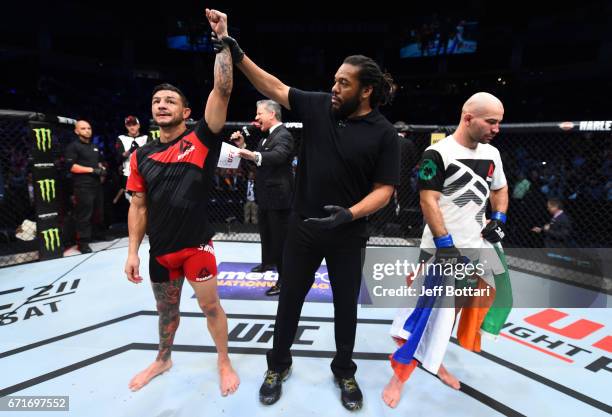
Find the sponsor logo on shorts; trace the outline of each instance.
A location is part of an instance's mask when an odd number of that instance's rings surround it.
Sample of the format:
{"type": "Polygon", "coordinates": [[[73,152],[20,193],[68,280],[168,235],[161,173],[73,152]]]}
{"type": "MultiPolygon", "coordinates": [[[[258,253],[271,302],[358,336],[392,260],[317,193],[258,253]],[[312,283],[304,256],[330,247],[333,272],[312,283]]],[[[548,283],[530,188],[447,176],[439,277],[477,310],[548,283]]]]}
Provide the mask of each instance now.
{"type": "Polygon", "coordinates": [[[200,271],[197,275],[198,275],[195,279],[196,282],[204,282],[209,280],[213,278],[213,276],[208,269],[204,267],[200,271]]]}
{"type": "Polygon", "coordinates": [[[215,254],[214,249],[211,245],[207,244],[201,244],[198,249],[198,250],[207,252],[213,255],[214,256],[215,254]]]}

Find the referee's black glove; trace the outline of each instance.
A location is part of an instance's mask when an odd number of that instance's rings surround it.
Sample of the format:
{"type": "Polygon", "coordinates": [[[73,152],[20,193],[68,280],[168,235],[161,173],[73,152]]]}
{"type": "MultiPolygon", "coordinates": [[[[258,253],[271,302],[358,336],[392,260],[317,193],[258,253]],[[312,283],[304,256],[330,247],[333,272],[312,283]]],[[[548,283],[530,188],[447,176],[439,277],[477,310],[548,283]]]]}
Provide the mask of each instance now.
{"type": "Polygon", "coordinates": [[[235,39],[229,36],[225,36],[220,40],[215,32],[211,32],[211,42],[213,46],[215,53],[220,53],[226,45],[229,47],[232,58],[233,64],[237,64],[241,63],[245,55],[235,39]]]}
{"type": "Polygon", "coordinates": [[[353,220],[353,216],[349,209],[344,208],[339,206],[331,205],[327,205],[323,208],[332,215],[322,218],[308,218],[303,221],[314,226],[321,229],[331,229],[343,224],[351,222],[353,220]]]}
{"type": "Polygon", "coordinates": [[[222,42],[229,46],[232,57],[233,64],[237,64],[241,63],[245,55],[235,39],[229,36],[225,36],[222,38],[222,42]]]}
{"type": "Polygon", "coordinates": [[[497,243],[504,239],[505,235],[504,225],[506,220],[506,214],[499,212],[493,212],[490,221],[481,232],[483,238],[492,243],[497,243]]]}
{"type": "Polygon", "coordinates": [[[95,175],[99,176],[104,175],[106,170],[104,168],[100,167],[96,167],[95,169],[94,167],[92,173],[95,175]]]}

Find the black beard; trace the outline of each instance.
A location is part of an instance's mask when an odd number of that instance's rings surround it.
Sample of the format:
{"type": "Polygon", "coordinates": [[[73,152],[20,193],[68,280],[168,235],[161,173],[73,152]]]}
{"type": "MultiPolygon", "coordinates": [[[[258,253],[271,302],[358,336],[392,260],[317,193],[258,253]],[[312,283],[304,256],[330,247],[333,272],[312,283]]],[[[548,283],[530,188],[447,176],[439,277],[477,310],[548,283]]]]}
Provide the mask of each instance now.
{"type": "Polygon", "coordinates": [[[356,95],[346,100],[336,109],[332,108],[334,116],[339,120],[345,119],[350,115],[355,112],[358,108],[360,103],[358,95],[356,95]]]}
{"type": "Polygon", "coordinates": [[[161,123],[157,123],[159,127],[173,127],[177,126],[181,124],[183,120],[180,118],[175,118],[177,119],[173,119],[168,122],[161,123]]]}

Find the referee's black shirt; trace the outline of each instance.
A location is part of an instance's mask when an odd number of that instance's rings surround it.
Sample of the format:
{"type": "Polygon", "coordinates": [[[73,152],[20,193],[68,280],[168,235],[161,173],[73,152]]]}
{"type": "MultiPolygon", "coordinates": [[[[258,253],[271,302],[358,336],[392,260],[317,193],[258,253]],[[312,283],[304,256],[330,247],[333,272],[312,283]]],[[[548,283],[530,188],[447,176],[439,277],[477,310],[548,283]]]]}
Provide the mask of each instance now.
{"type": "MultiPolygon", "coordinates": [[[[302,140],[299,153],[294,210],[304,217],[325,217],[329,215],[322,207],[326,205],[336,205],[348,208],[356,204],[372,191],[374,183],[394,185],[399,184],[400,159],[400,148],[397,133],[393,126],[377,109],[361,117],[336,121],[331,106],[331,93],[305,92],[291,87],[289,91],[289,103],[291,108],[303,122],[302,140]]],[[[350,224],[355,228],[355,232],[365,234],[365,219],[360,219],[350,224]]]]}
{"type": "MultiPolygon", "coordinates": [[[[101,160],[99,149],[92,142],[86,143],[77,138],[77,139],[69,144],[65,150],[65,156],[67,164],[67,169],[70,170],[75,163],[82,166],[96,168],[101,160]]],[[[92,173],[74,174],[73,172],[73,186],[86,187],[96,187],[100,185],[100,177],[92,173]]]]}

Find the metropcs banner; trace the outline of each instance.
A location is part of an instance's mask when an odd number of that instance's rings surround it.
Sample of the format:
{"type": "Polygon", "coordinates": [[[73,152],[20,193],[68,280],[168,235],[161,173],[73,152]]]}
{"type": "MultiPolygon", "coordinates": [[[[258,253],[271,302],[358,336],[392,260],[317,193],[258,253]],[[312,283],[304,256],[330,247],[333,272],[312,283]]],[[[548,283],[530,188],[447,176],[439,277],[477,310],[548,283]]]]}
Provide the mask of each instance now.
{"type": "MultiPolygon", "coordinates": [[[[252,263],[230,262],[221,262],[218,266],[217,286],[220,297],[226,299],[255,300],[265,300],[276,301],[278,297],[269,297],[264,294],[271,287],[276,284],[278,277],[278,272],[274,271],[267,271],[263,273],[251,272],[251,269],[258,264],[252,263]]],[[[332,303],[332,293],[329,274],[326,266],[322,264],[315,273],[314,281],[305,301],[310,302],[319,302],[332,303]]],[[[367,291],[362,289],[360,295],[359,302],[368,303],[367,291]]]]}

